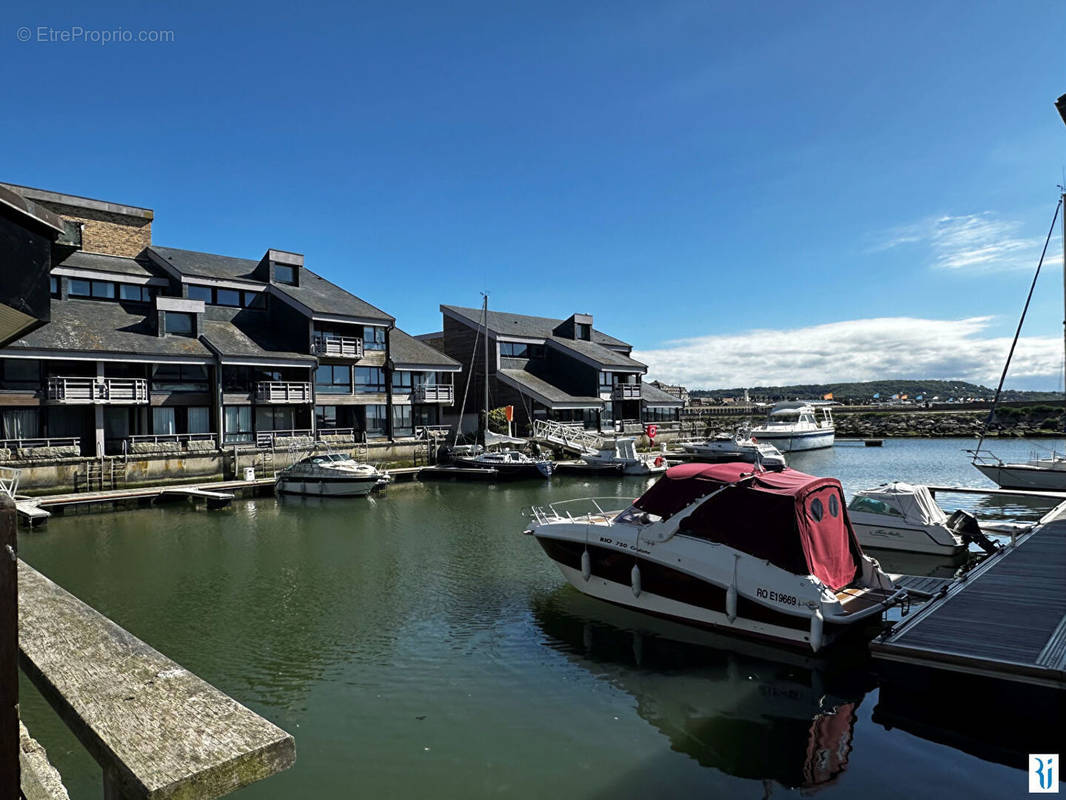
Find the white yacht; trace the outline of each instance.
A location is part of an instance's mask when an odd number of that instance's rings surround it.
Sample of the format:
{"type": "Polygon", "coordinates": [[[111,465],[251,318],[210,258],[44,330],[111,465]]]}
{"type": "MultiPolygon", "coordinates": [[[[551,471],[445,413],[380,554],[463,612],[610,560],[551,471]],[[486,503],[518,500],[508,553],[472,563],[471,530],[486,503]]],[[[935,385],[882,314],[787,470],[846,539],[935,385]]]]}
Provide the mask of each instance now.
{"type": "Polygon", "coordinates": [[[772,469],[782,468],[786,466],[785,456],[773,444],[758,441],[747,431],[739,430],[731,434],[722,433],[703,441],[691,441],[682,443],[683,450],[703,460],[712,461],[742,461],[750,463],[760,462],[764,467],[772,469]]]}
{"type": "Polygon", "coordinates": [[[387,484],[390,480],[388,475],[379,471],[371,465],[358,462],[347,455],[339,453],[325,453],[307,457],[289,466],[277,475],[276,490],[281,493],[339,497],[365,496],[377,487],[387,484]]]}
{"type": "Polygon", "coordinates": [[[632,437],[620,437],[613,440],[605,441],[597,453],[586,454],[579,460],[593,469],[598,468],[617,471],[629,475],[649,475],[663,473],[668,469],[664,457],[660,454],[641,454],[636,451],[636,440],[632,437]]]}
{"type": "Polygon", "coordinates": [[[778,402],[772,408],[764,425],[754,428],[751,432],[751,437],[761,443],[770,443],[783,452],[790,452],[831,447],[834,443],[835,431],[831,412],[828,406],[815,406],[803,401],[778,402]]]}
{"type": "Polygon", "coordinates": [[[695,463],[673,467],[633,504],[621,510],[596,498],[534,507],[529,530],[574,588],[600,599],[693,624],[820,649],[846,631],[878,623],[883,610],[907,596],[872,559],[864,555],[849,523],[842,488],[836,479],[813,477],[788,468],[773,472],[757,471],[748,463],[705,464],[695,463]],[[572,503],[586,503],[592,509],[580,514],[572,503]]]}
{"type": "Polygon", "coordinates": [[[540,458],[532,458],[517,450],[509,449],[481,452],[474,455],[453,457],[453,463],[458,466],[496,470],[496,477],[501,479],[546,478],[551,476],[554,466],[552,461],[540,458]]]}
{"type": "Polygon", "coordinates": [[[979,450],[973,452],[973,466],[999,486],[1006,489],[1028,489],[1046,491],[1066,491],[1066,456],[1056,453],[1041,457],[1034,453],[1026,460],[1007,464],[987,450],[979,450]]]}

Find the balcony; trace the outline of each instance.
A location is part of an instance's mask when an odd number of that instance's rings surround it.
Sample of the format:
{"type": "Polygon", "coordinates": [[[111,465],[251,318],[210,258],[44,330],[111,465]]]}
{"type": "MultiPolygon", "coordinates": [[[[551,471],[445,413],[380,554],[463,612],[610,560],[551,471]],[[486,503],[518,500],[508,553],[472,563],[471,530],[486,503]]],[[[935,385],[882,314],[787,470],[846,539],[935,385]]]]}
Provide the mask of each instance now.
{"type": "Polygon", "coordinates": [[[363,339],[355,337],[316,335],[312,342],[312,354],[322,357],[328,357],[354,359],[360,359],[364,356],[363,339]]]}
{"type": "Polygon", "coordinates": [[[308,404],[312,402],[312,387],[310,382],[297,382],[269,381],[269,382],[256,382],[255,402],[265,404],[308,404]]]}
{"type": "Polygon", "coordinates": [[[118,405],[147,404],[149,400],[148,382],[144,379],[75,377],[49,377],[47,387],[47,402],[61,405],[90,404],[111,404],[118,405]]]}
{"type": "Polygon", "coordinates": [[[438,403],[449,405],[454,404],[454,387],[449,384],[442,384],[440,385],[422,385],[415,388],[413,393],[414,403],[438,403]]]}
{"type": "Polygon", "coordinates": [[[612,400],[617,401],[640,400],[641,396],[641,388],[640,384],[614,384],[612,391],[612,400]]]}

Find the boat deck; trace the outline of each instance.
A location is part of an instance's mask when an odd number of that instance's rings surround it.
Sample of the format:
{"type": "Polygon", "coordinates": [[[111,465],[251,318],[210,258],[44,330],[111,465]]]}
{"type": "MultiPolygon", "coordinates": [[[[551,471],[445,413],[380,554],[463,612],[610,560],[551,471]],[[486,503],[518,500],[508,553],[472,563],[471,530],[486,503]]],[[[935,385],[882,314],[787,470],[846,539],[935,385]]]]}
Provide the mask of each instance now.
{"type": "Polygon", "coordinates": [[[1066,512],[1060,512],[1056,517],[1018,539],[1018,543],[991,556],[964,579],[952,584],[941,598],[935,599],[870,646],[875,660],[918,666],[1061,689],[1066,688],[1066,512]]]}

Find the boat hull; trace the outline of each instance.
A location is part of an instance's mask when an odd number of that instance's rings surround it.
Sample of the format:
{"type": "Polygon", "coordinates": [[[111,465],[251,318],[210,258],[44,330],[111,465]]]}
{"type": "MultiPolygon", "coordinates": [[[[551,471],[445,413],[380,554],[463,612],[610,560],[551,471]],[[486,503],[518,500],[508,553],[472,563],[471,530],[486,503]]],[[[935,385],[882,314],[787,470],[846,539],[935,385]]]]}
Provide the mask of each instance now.
{"type": "Polygon", "coordinates": [[[1050,491],[1066,491],[1066,470],[1045,469],[1026,465],[996,464],[974,464],[975,467],[991,480],[1003,489],[1030,489],[1050,491]]]}
{"type": "Polygon", "coordinates": [[[326,478],[294,478],[280,477],[277,483],[277,491],[286,494],[292,494],[327,497],[354,497],[365,496],[371,493],[381,478],[376,477],[358,478],[353,479],[345,478],[330,479],[326,478]]]}
{"type": "Polygon", "coordinates": [[[501,480],[544,479],[551,475],[551,467],[547,468],[547,476],[542,468],[541,463],[549,463],[551,462],[514,463],[498,462],[492,463],[479,461],[475,459],[456,458],[452,462],[457,466],[480,469],[495,469],[497,474],[495,478],[501,480]]]}
{"type": "Polygon", "coordinates": [[[866,524],[856,520],[856,515],[853,511],[850,515],[853,528],[861,546],[884,550],[894,550],[931,555],[948,556],[955,556],[967,550],[967,544],[960,542],[955,542],[946,530],[932,532],[923,527],[907,526],[894,526],[875,524],[866,524]],[[938,541],[938,537],[952,541],[938,541]]]}
{"type": "Polygon", "coordinates": [[[758,441],[773,445],[782,452],[793,452],[827,448],[833,446],[836,432],[832,429],[794,432],[765,429],[757,429],[751,433],[758,441]]]}

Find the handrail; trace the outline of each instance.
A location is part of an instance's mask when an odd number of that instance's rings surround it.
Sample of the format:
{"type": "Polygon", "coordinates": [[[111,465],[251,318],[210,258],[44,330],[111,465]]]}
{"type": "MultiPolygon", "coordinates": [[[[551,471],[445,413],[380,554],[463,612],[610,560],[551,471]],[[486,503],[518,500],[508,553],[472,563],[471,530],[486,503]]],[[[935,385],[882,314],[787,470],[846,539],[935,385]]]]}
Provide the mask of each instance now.
{"type": "Polygon", "coordinates": [[[334,429],[318,429],[316,432],[316,441],[322,441],[322,436],[341,437],[348,437],[355,441],[355,428],[336,428],[334,429]]]}
{"type": "Polygon", "coordinates": [[[533,438],[542,440],[546,442],[559,444],[588,453],[597,452],[602,446],[602,437],[587,430],[582,427],[576,427],[555,421],[538,419],[533,421],[533,438]]]}
{"type": "Polygon", "coordinates": [[[362,338],[320,333],[316,333],[312,340],[312,351],[314,355],[358,358],[362,358],[364,353],[364,344],[362,338]]]}
{"type": "Polygon", "coordinates": [[[13,501],[14,501],[17,494],[21,475],[21,470],[17,468],[7,467],[0,467],[0,495],[5,495],[13,501]]]}
{"type": "Polygon", "coordinates": [[[450,384],[422,384],[414,388],[414,396],[418,398],[418,402],[435,402],[454,403],[454,386],[450,384]]]}
{"type": "Polygon", "coordinates": [[[130,435],[126,438],[132,443],[141,442],[171,442],[216,440],[218,434],[207,432],[209,433],[161,434],[146,434],[130,435]]]}
{"type": "Polygon", "coordinates": [[[545,524],[549,522],[566,520],[571,521],[593,521],[594,516],[609,526],[614,524],[613,518],[606,515],[615,515],[631,505],[622,498],[615,496],[594,496],[553,502],[543,506],[532,506],[530,512],[539,524],[545,524]],[[557,507],[575,503],[591,503],[596,512],[590,511],[585,514],[573,515],[567,510],[564,516],[557,507]],[[625,503],[623,507],[604,509],[598,501],[608,500],[617,503],[625,503]]]}
{"type": "Polygon", "coordinates": [[[440,438],[446,438],[450,432],[452,426],[448,425],[421,425],[414,428],[416,437],[433,439],[440,438]]]}
{"type": "Polygon", "coordinates": [[[260,447],[268,447],[276,445],[278,440],[289,438],[305,438],[314,439],[313,432],[311,429],[290,429],[286,430],[279,430],[261,431],[256,433],[256,444],[260,447]]]}
{"type": "Polygon", "coordinates": [[[149,646],[23,562],[18,561],[18,643],[21,668],[103,769],[104,797],[118,799],[179,797],[201,800],[219,797],[291,767],[296,757],[292,736],[149,646]]]}
{"type": "Polygon", "coordinates": [[[310,403],[312,398],[311,382],[289,381],[262,381],[256,383],[255,395],[257,401],[291,403],[310,403]]]}
{"type": "Polygon", "coordinates": [[[118,402],[149,403],[148,380],[139,378],[115,378],[78,376],[74,377],[53,376],[47,379],[46,397],[48,401],[62,403],[105,403],[118,402]]]}
{"type": "Polygon", "coordinates": [[[22,438],[0,439],[0,448],[10,448],[13,446],[16,448],[25,449],[37,447],[47,447],[80,446],[80,437],[48,437],[46,438],[22,438]]]}

